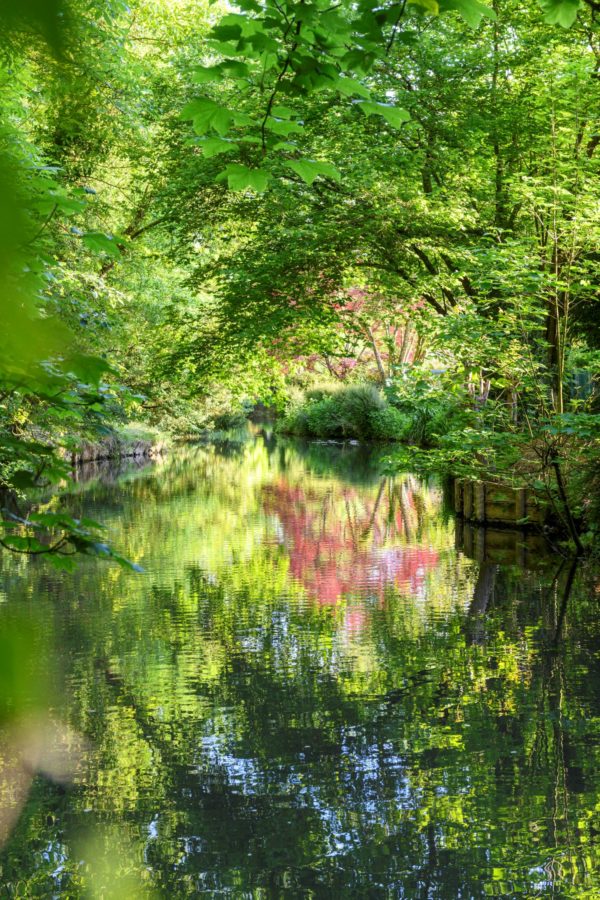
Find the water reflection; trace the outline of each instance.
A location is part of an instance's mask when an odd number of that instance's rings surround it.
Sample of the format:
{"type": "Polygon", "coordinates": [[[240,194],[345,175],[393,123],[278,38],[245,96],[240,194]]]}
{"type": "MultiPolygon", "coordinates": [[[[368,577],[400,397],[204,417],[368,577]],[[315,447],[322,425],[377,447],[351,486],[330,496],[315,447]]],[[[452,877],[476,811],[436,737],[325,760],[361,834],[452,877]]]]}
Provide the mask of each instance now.
{"type": "Polygon", "coordinates": [[[74,576],[52,572],[42,562],[2,561],[7,605],[42,622],[53,652],[48,662],[52,715],[88,742],[83,768],[70,789],[37,775],[29,801],[0,858],[0,883],[7,896],[248,896],[472,897],[597,896],[597,842],[600,630],[593,573],[557,563],[518,567],[519,555],[493,557],[494,538],[458,550],[454,523],[444,512],[440,486],[406,475],[383,479],[366,448],[284,444],[260,437],[186,449],[114,484],[99,478],[70,497],[75,512],[108,522],[113,539],[146,570],[144,577],[89,561],[74,576]]]}
{"type": "Polygon", "coordinates": [[[263,510],[277,521],[279,539],[289,554],[290,574],[303,586],[307,595],[322,604],[337,604],[342,598],[358,592],[368,592],[383,600],[386,588],[394,586],[415,595],[423,589],[428,570],[435,570],[439,564],[439,551],[429,544],[425,526],[439,508],[439,492],[422,484],[413,475],[395,479],[382,477],[376,490],[365,490],[338,482],[312,481],[297,475],[293,479],[286,474],[266,486],[263,493],[263,510]]]}
{"type": "Polygon", "coordinates": [[[73,483],[89,487],[92,482],[97,482],[110,485],[115,484],[119,481],[151,469],[154,461],[148,456],[137,456],[135,457],[124,457],[120,459],[100,459],[86,462],[73,466],[71,476],[73,483]]]}

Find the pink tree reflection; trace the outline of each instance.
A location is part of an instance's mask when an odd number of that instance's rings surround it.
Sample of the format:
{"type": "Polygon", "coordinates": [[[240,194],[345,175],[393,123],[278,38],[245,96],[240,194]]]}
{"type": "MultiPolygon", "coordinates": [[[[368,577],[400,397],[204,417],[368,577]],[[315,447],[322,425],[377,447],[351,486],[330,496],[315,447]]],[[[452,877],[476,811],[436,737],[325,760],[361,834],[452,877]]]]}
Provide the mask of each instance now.
{"type": "Polygon", "coordinates": [[[283,541],[289,553],[291,575],[304,586],[308,595],[322,605],[335,605],[341,597],[357,593],[375,595],[383,602],[386,589],[393,586],[405,593],[416,596],[422,593],[428,571],[438,566],[440,557],[437,551],[416,541],[423,517],[422,488],[415,482],[394,483],[393,479],[383,479],[377,493],[345,486],[301,486],[281,479],[265,488],[263,500],[265,511],[279,520],[283,541]]]}

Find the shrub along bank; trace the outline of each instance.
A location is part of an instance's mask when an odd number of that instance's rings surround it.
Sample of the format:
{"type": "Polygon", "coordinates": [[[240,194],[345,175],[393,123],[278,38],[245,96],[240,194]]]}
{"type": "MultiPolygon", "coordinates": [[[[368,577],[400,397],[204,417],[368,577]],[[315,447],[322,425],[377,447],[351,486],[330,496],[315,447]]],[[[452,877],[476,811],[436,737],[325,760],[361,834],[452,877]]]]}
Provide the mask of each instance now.
{"type": "Polygon", "coordinates": [[[292,406],[278,423],[276,428],[280,432],[313,438],[328,439],[355,439],[367,441],[408,441],[413,425],[411,417],[391,404],[374,385],[364,384],[338,388],[332,387],[320,387],[307,391],[302,401],[292,406]]]}
{"type": "Polygon", "coordinates": [[[366,383],[339,387],[327,385],[308,389],[299,401],[293,402],[277,425],[277,430],[284,433],[322,439],[354,439],[377,442],[401,442],[422,447],[435,447],[450,430],[465,424],[466,419],[473,416],[473,412],[447,394],[441,387],[424,381],[408,388],[394,383],[382,392],[375,385],[366,383]]]}

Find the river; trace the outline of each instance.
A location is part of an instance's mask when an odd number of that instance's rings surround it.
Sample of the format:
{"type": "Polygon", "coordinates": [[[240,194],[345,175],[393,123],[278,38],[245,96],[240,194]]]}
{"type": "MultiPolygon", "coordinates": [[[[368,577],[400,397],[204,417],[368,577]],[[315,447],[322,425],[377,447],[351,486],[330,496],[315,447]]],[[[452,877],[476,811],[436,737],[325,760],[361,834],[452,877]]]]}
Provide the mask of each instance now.
{"type": "Polygon", "coordinates": [[[342,897],[377,898],[600,897],[600,677],[600,581],[585,565],[576,570],[539,546],[478,550],[481,535],[466,539],[446,505],[441,483],[412,475],[380,476],[377,450],[351,445],[292,444],[260,430],[253,438],[189,446],[145,467],[101,468],[74,486],[67,499],[71,512],[103,521],[115,546],[145,571],[141,574],[95,560],[84,560],[73,574],[52,570],[46,561],[2,557],[1,621],[28,623],[20,703],[32,715],[27,738],[4,727],[0,747],[0,807],[11,814],[0,856],[0,897],[342,897]],[[22,791],[13,777],[25,744],[38,741],[36,764],[22,764],[22,791]]]}

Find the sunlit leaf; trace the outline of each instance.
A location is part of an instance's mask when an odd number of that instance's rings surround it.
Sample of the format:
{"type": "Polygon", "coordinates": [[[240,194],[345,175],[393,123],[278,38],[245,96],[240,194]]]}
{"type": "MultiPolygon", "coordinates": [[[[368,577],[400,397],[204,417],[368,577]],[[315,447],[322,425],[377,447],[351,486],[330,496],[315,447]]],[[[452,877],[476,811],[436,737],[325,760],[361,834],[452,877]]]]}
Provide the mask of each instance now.
{"type": "Polygon", "coordinates": [[[260,194],[266,190],[271,175],[266,170],[260,169],[253,169],[240,164],[231,164],[222,172],[217,176],[216,181],[220,181],[227,180],[230,189],[236,191],[241,191],[251,189],[260,194]]]}
{"type": "Polygon", "coordinates": [[[400,128],[404,123],[410,119],[410,114],[402,108],[391,105],[366,101],[361,101],[356,104],[366,116],[375,115],[380,115],[391,125],[396,128],[400,128]]]}
{"type": "Polygon", "coordinates": [[[114,237],[102,232],[87,232],[82,235],[81,240],[91,251],[106,253],[114,259],[118,259],[121,254],[119,247],[114,237]]]}
{"type": "Polygon", "coordinates": [[[478,28],[484,16],[492,20],[496,20],[496,14],[492,8],[479,0],[439,0],[439,5],[440,11],[456,10],[472,29],[478,28]]]}
{"type": "Polygon", "coordinates": [[[206,138],[198,145],[201,147],[204,157],[209,158],[225,153],[233,152],[238,149],[238,145],[231,141],[227,141],[217,137],[213,138],[206,138]]]}
{"type": "Polygon", "coordinates": [[[286,162],[286,165],[299,175],[305,183],[312,185],[315,179],[320,176],[325,176],[339,182],[341,178],[339,171],[330,163],[326,162],[302,159],[286,162]]]}
{"type": "Polygon", "coordinates": [[[566,29],[570,28],[574,23],[581,6],[580,0],[540,0],[540,5],[544,13],[544,20],[550,24],[559,25],[566,29]]]}

